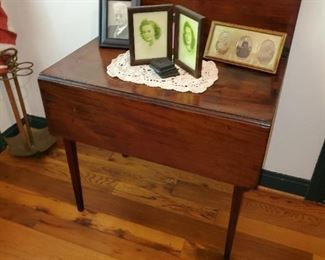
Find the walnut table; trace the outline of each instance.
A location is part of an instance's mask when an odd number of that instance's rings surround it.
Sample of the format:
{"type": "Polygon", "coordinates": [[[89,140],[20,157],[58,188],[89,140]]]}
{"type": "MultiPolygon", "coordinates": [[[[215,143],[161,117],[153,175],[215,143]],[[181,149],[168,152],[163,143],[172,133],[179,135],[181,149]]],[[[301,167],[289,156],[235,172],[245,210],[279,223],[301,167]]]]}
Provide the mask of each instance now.
{"type": "MultiPolygon", "coordinates": [[[[225,250],[225,258],[229,258],[233,242],[243,191],[256,188],[259,182],[261,169],[267,145],[279,90],[282,81],[287,58],[282,58],[278,74],[273,75],[219,63],[219,80],[203,94],[182,93],[125,82],[106,75],[106,67],[122,50],[98,48],[98,40],[94,40],[39,74],[39,82],[50,131],[54,134],[63,137],[78,209],[84,210],[76,146],[76,142],[81,142],[184,170],[234,185],[234,191],[225,250]]],[[[230,1],[220,1],[226,4],[230,1]]]]}

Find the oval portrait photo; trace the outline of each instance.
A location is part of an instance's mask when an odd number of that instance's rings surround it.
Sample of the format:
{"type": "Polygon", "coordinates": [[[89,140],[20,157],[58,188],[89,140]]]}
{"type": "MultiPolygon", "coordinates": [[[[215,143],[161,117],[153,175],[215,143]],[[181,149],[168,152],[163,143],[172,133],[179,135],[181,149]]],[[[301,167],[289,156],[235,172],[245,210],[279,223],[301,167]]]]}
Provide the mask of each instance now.
{"type": "Polygon", "coordinates": [[[242,36],[239,40],[236,45],[236,53],[237,57],[242,58],[246,58],[250,55],[252,48],[252,42],[251,37],[247,36],[242,36]]]}
{"type": "Polygon", "coordinates": [[[257,54],[257,58],[260,63],[264,65],[269,64],[272,59],[275,53],[275,43],[271,40],[268,39],[268,40],[263,41],[261,45],[257,54]]]}
{"type": "Polygon", "coordinates": [[[232,41],[230,32],[226,31],[222,31],[219,35],[215,46],[218,53],[223,55],[223,54],[227,53],[230,47],[232,41]]]}

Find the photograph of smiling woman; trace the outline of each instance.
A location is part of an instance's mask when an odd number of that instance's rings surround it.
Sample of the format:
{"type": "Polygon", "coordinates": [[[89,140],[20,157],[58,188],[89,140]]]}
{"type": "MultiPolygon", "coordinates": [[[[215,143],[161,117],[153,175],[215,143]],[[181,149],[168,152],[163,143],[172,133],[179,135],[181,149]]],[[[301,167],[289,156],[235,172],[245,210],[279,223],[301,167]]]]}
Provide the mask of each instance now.
{"type": "Polygon", "coordinates": [[[145,6],[130,8],[128,9],[129,15],[128,17],[129,21],[130,43],[130,64],[132,65],[149,64],[152,59],[161,58],[167,58],[171,59],[172,48],[171,43],[172,35],[172,5],[156,5],[154,6],[145,6]]]}
{"type": "Polygon", "coordinates": [[[144,19],[141,23],[140,26],[140,32],[141,36],[145,42],[147,42],[149,46],[151,46],[153,45],[155,41],[159,39],[161,35],[161,30],[157,23],[151,20],[144,19]]]}
{"type": "Polygon", "coordinates": [[[180,14],[179,19],[179,25],[177,29],[179,30],[178,35],[178,58],[187,66],[193,70],[195,70],[197,60],[196,59],[197,47],[196,45],[198,36],[199,22],[196,21],[190,17],[187,16],[183,14],[180,14]]]}
{"type": "Polygon", "coordinates": [[[189,22],[187,20],[184,24],[183,29],[183,41],[185,48],[188,52],[190,54],[194,53],[195,46],[196,40],[195,42],[195,37],[194,32],[189,22]]]}
{"type": "Polygon", "coordinates": [[[134,15],[134,27],[135,59],[147,59],[158,58],[167,56],[167,44],[166,46],[167,38],[167,28],[163,25],[168,23],[168,17],[166,12],[155,12],[151,13],[148,13],[144,15],[134,15]]]}
{"type": "Polygon", "coordinates": [[[183,6],[177,5],[175,7],[175,46],[174,57],[175,63],[196,78],[201,77],[202,59],[203,53],[203,32],[202,28],[204,27],[205,17],[183,6]]]}

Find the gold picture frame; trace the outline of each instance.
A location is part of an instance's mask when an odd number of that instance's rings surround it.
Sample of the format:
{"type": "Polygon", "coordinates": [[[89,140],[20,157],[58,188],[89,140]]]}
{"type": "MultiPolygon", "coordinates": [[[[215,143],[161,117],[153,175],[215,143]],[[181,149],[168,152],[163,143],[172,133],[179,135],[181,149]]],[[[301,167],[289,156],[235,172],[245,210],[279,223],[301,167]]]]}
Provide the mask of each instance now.
{"type": "Polygon", "coordinates": [[[258,28],[216,21],[212,21],[208,38],[203,58],[210,59],[263,71],[274,74],[276,73],[279,62],[285,42],[286,36],[287,34],[283,32],[274,31],[258,28]]]}

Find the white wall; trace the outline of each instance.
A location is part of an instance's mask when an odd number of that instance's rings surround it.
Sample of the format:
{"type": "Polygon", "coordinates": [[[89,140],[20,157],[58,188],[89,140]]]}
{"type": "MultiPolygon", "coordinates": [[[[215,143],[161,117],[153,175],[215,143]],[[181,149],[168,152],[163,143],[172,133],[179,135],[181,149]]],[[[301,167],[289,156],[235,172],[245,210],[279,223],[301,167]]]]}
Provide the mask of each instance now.
{"type": "MultiPolygon", "coordinates": [[[[2,5],[8,15],[10,24],[18,34],[17,41],[18,56],[20,61],[30,61],[34,62],[34,75],[19,79],[21,84],[24,98],[28,114],[45,117],[37,80],[39,72],[43,70],[68,54],[86,43],[98,35],[98,0],[2,0],[2,5]]],[[[9,108],[10,107],[7,96],[3,87],[0,87],[0,129],[2,132],[15,123],[13,114],[9,108]]]]}
{"type": "Polygon", "coordinates": [[[303,0],[299,14],[285,78],[284,81],[274,127],[272,133],[267,154],[263,168],[273,171],[310,180],[325,137],[325,0],[303,0]]]}
{"type": "MultiPolygon", "coordinates": [[[[303,0],[298,20],[287,70],[274,127],[264,165],[265,169],[303,178],[310,179],[325,135],[325,82],[324,77],[325,59],[324,50],[325,14],[324,0],[303,0]]],[[[96,36],[98,31],[98,0],[3,0],[3,6],[7,12],[18,34],[17,47],[19,51],[20,61],[29,60],[35,63],[35,74],[22,82],[29,114],[44,116],[44,113],[36,80],[38,73],[53,63],[96,36]]],[[[9,107],[1,87],[0,98],[0,130],[4,130],[14,123],[12,113],[5,108],[9,107]]]]}

